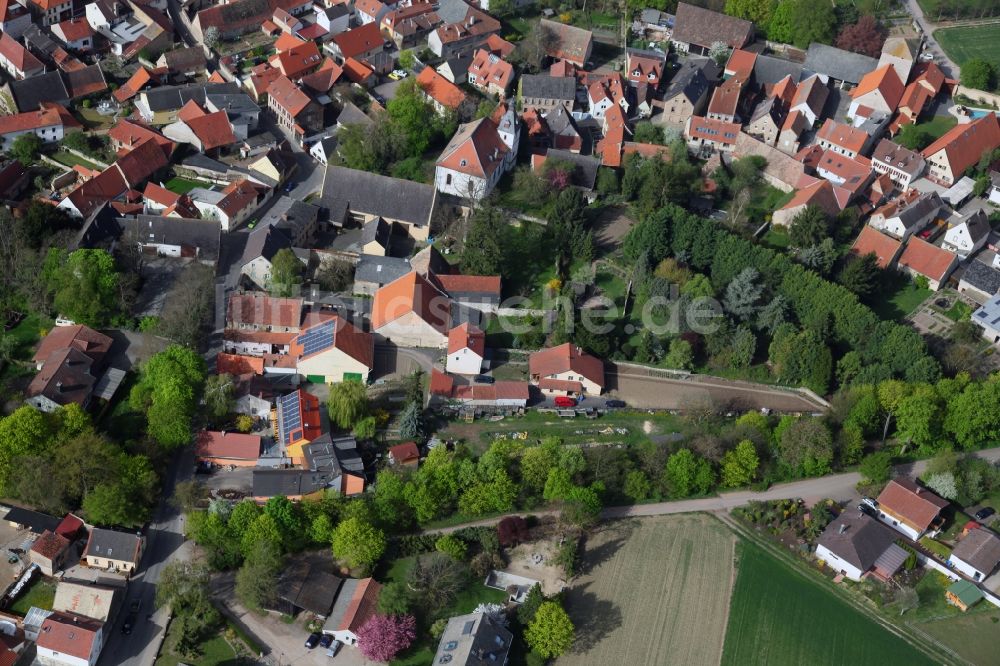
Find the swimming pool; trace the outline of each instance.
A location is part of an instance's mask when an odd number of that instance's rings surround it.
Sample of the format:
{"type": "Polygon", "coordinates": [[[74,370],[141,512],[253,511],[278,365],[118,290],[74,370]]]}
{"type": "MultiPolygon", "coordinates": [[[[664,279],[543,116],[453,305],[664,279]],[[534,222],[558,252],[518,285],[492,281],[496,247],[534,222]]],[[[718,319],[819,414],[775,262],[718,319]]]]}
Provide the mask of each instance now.
{"type": "Polygon", "coordinates": [[[969,109],[969,114],[972,119],[978,119],[983,117],[991,113],[995,112],[991,110],[981,109],[969,109]]]}

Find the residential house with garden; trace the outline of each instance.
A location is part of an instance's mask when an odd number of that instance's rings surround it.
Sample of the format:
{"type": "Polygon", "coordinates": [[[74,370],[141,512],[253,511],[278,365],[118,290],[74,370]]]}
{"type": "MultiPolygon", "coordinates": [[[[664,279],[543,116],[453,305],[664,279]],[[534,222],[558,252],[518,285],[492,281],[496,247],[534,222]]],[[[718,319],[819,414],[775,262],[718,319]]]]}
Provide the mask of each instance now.
{"type": "Polygon", "coordinates": [[[869,574],[883,580],[889,580],[901,567],[910,554],[895,543],[899,536],[892,530],[866,514],[847,509],[827,526],[817,541],[815,553],[816,558],[838,573],[857,583],[869,574]]]}
{"type": "Polygon", "coordinates": [[[927,177],[938,183],[949,187],[959,180],[968,168],[977,164],[984,152],[988,152],[1000,147],[1000,123],[995,113],[989,113],[967,124],[958,124],[921,151],[921,156],[926,160],[928,167],[927,177]]]}
{"type": "Polygon", "coordinates": [[[486,612],[475,612],[468,614],[449,618],[440,639],[434,659],[433,664],[453,664],[457,666],[477,666],[481,664],[508,664],[513,635],[502,623],[486,612]]]}
{"type": "Polygon", "coordinates": [[[134,573],[139,565],[145,544],[145,540],[142,535],[134,532],[125,532],[95,527],[90,529],[88,539],[82,557],[87,566],[127,575],[134,573]]]}
{"type": "Polygon", "coordinates": [[[720,42],[733,49],[741,49],[754,40],[754,25],[749,21],[717,12],[683,2],[678,2],[673,30],[669,39],[678,51],[703,55],[707,55],[715,43],[720,42]]]}
{"type": "Polygon", "coordinates": [[[935,531],[943,525],[944,519],[941,513],[950,503],[908,477],[901,477],[889,481],[877,498],[879,519],[916,541],[929,532],[935,531]]]}
{"type": "Polygon", "coordinates": [[[605,385],[604,365],[602,360],[589,354],[581,348],[570,343],[565,343],[556,347],[546,348],[533,353],[529,357],[529,372],[531,383],[537,386],[546,395],[563,396],[586,395],[600,395],[605,385]]]}
{"type": "Polygon", "coordinates": [[[948,559],[948,565],[952,568],[975,581],[980,582],[989,577],[997,568],[1000,563],[1000,536],[988,528],[974,524],[967,527],[948,559]]]}

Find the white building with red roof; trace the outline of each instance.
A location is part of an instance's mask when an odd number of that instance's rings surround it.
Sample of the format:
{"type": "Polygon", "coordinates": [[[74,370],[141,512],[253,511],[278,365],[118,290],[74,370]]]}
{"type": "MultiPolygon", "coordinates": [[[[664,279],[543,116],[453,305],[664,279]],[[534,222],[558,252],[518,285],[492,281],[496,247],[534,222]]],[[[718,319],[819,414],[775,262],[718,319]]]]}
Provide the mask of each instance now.
{"type": "Polygon", "coordinates": [[[589,354],[571,343],[565,343],[556,347],[544,349],[531,354],[529,358],[529,372],[531,383],[536,384],[545,395],[600,395],[605,385],[604,365],[602,360],[589,354]]]}
{"type": "Polygon", "coordinates": [[[50,26],[64,20],[71,18],[73,3],[69,0],[29,0],[30,8],[36,13],[41,15],[43,26],[50,26]]]}
{"type": "Polygon", "coordinates": [[[323,626],[323,633],[329,635],[347,645],[356,646],[358,639],[357,632],[369,619],[377,613],[378,601],[383,586],[372,578],[356,579],[349,578],[344,580],[332,609],[323,626]]]}
{"type": "Polygon", "coordinates": [[[39,631],[37,642],[37,657],[40,662],[46,664],[57,664],[69,666],[94,666],[97,662],[104,644],[104,624],[97,620],[74,614],[55,611],[44,620],[39,631]]]}
{"type": "Polygon", "coordinates": [[[15,39],[6,33],[2,33],[0,37],[0,67],[15,79],[23,79],[45,73],[45,65],[40,61],[15,39]]]}
{"type": "Polygon", "coordinates": [[[962,176],[967,168],[976,164],[984,153],[1000,147],[1000,124],[995,113],[988,114],[967,124],[958,124],[921,152],[928,165],[928,178],[950,187],[962,176]]]}
{"type": "Polygon", "coordinates": [[[897,71],[892,65],[887,63],[875,70],[866,74],[855,88],[850,93],[852,99],[848,111],[848,117],[853,119],[857,115],[861,107],[883,112],[890,115],[895,112],[904,91],[904,82],[900,80],[897,71]]]}
{"type": "Polygon", "coordinates": [[[221,465],[230,465],[242,467],[255,467],[261,453],[262,445],[262,440],[259,435],[245,434],[237,432],[215,431],[201,431],[195,437],[195,456],[197,462],[206,462],[221,465]]]}
{"type": "Polygon", "coordinates": [[[54,143],[62,140],[67,130],[81,128],[80,123],[62,106],[54,103],[42,102],[39,110],[0,117],[0,150],[9,150],[16,138],[24,134],[34,134],[46,143],[54,143]]]}
{"type": "Polygon", "coordinates": [[[435,186],[439,192],[479,201],[491,193],[504,173],[513,168],[517,154],[502,139],[494,122],[487,117],[460,126],[436,162],[435,186]]]}
{"type": "Polygon", "coordinates": [[[474,375],[480,373],[485,356],[485,333],[477,327],[468,323],[463,324],[450,330],[448,337],[448,347],[446,365],[446,372],[463,375],[474,375]]]}
{"type": "Polygon", "coordinates": [[[479,49],[475,54],[468,70],[468,82],[476,88],[503,99],[509,95],[514,77],[514,70],[511,64],[502,59],[500,54],[491,52],[485,49],[479,49]]]}
{"type": "Polygon", "coordinates": [[[94,32],[92,28],[85,18],[74,18],[68,20],[62,21],[52,26],[51,29],[52,34],[68,48],[79,51],[87,51],[93,48],[94,40],[94,32]]]}
{"type": "Polygon", "coordinates": [[[629,103],[626,96],[626,86],[620,74],[615,73],[596,81],[588,87],[588,101],[590,115],[599,120],[603,120],[606,113],[612,106],[619,106],[627,116],[629,108],[629,103]]]}

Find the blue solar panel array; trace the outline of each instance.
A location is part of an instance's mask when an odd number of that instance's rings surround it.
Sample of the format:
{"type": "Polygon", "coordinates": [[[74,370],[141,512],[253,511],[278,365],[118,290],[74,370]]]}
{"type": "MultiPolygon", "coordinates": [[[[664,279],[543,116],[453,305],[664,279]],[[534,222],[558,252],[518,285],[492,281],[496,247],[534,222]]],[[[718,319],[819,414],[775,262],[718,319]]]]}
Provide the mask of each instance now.
{"type": "Polygon", "coordinates": [[[280,410],[281,436],[285,444],[289,444],[289,433],[302,426],[301,425],[301,415],[299,403],[299,395],[297,391],[279,398],[280,410]]]}
{"type": "Polygon", "coordinates": [[[303,355],[306,356],[325,350],[334,344],[334,334],[335,320],[332,319],[306,331],[298,337],[298,342],[303,348],[303,355]]]}

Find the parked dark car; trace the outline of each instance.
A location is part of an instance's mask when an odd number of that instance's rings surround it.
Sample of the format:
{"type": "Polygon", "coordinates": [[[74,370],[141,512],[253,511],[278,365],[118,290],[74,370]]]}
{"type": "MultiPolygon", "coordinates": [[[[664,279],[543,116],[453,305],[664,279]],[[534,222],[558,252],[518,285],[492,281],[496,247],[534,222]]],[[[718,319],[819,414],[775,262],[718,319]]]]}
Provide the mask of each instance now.
{"type": "Polygon", "coordinates": [[[307,649],[314,649],[319,643],[321,639],[321,635],[317,633],[311,633],[304,644],[307,649]]]}
{"type": "Polygon", "coordinates": [[[996,513],[995,509],[991,507],[984,507],[975,513],[975,519],[979,521],[985,520],[992,516],[996,513]]]}
{"type": "Polygon", "coordinates": [[[605,402],[605,406],[608,408],[622,408],[626,407],[626,403],[624,401],[616,399],[612,399],[605,402]]]}
{"type": "Polygon", "coordinates": [[[475,383],[486,384],[494,384],[495,380],[492,376],[484,375],[477,375],[473,378],[475,383]]]}
{"type": "Polygon", "coordinates": [[[319,644],[320,648],[329,648],[333,641],[333,636],[330,634],[323,634],[320,639],[319,644]]]}

